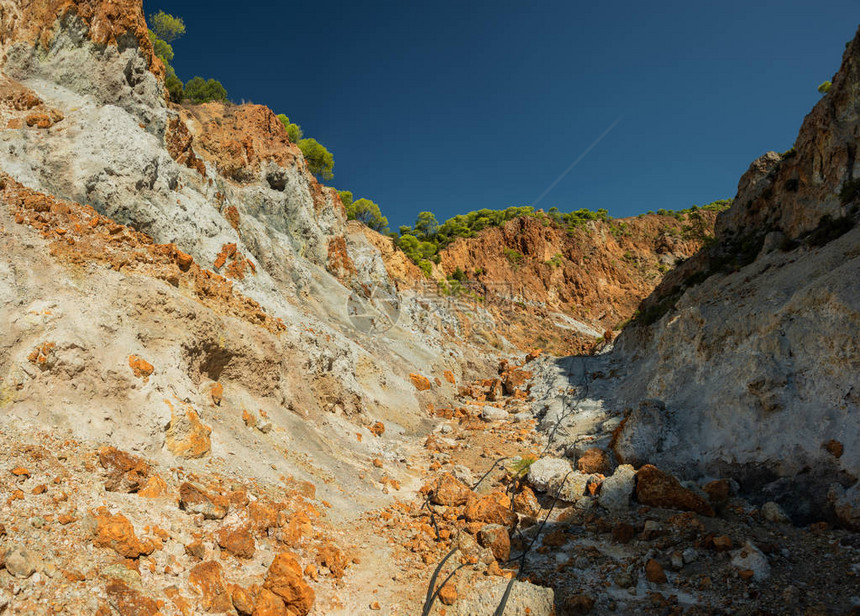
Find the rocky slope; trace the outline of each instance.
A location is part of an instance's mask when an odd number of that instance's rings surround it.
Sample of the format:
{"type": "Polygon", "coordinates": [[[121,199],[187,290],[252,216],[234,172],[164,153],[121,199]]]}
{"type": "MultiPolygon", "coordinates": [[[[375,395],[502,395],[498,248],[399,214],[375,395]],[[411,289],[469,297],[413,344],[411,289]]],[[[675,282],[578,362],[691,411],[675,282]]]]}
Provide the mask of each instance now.
{"type": "Polygon", "coordinates": [[[800,520],[836,514],[844,524],[858,528],[860,460],[860,347],[860,294],[857,283],[860,264],[857,179],[860,174],[856,153],[860,124],[860,38],[849,44],[832,87],[804,120],[793,150],[784,154],[769,153],[754,162],[741,179],[732,208],[718,216],[715,243],[670,273],[641,307],[643,317],[622,333],[616,346],[617,370],[623,377],[606,397],[609,404],[633,409],[615,441],[618,458],[635,463],[648,461],[691,474],[730,474],[750,490],[779,501],[800,520]],[[663,401],[643,409],[638,402],[648,397],[663,401]]]}
{"type": "Polygon", "coordinates": [[[523,352],[538,347],[557,355],[590,351],[632,317],[640,302],[653,290],[666,272],[695,253],[713,232],[717,212],[701,210],[677,216],[651,214],[609,221],[590,221],[579,227],[568,228],[556,223],[542,212],[510,220],[502,226],[485,229],[472,238],[459,238],[442,250],[429,280],[387,239],[369,230],[365,233],[381,251],[388,272],[400,288],[429,288],[439,293],[449,293],[449,303],[466,308],[480,304],[499,322],[504,323],[503,336],[523,352]],[[465,280],[452,284],[450,278],[457,271],[462,272],[465,280]]]}

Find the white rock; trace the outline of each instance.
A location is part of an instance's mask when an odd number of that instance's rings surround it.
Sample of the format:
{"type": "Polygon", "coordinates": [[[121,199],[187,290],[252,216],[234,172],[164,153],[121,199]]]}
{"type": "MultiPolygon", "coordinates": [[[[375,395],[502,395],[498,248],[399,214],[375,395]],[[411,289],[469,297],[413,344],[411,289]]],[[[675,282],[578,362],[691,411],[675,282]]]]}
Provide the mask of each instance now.
{"type": "Polygon", "coordinates": [[[770,575],[770,567],[766,556],[751,542],[747,540],[741,549],[732,552],[732,556],[731,565],[741,570],[752,570],[754,579],[759,582],[767,579],[770,575]]]}
{"type": "Polygon", "coordinates": [[[765,520],[775,523],[788,523],[790,520],[783,510],[777,503],[770,501],[761,506],[761,514],[765,520]]]}
{"type": "Polygon", "coordinates": [[[635,471],[632,465],[626,464],[617,467],[614,473],[603,482],[598,499],[598,503],[606,509],[612,512],[618,512],[626,510],[629,507],[630,499],[633,493],[635,485],[635,471]]]}
{"type": "Polygon", "coordinates": [[[558,494],[559,498],[566,501],[574,503],[578,501],[585,495],[586,487],[591,475],[574,471],[567,475],[566,479],[558,494]]]}
{"type": "Polygon", "coordinates": [[[506,410],[490,406],[487,406],[483,408],[481,415],[482,419],[486,421],[497,421],[506,420],[510,417],[506,410]]]}
{"type": "Polygon", "coordinates": [[[568,461],[563,459],[550,457],[545,457],[535,461],[530,465],[528,475],[528,482],[535,489],[542,492],[546,492],[556,488],[561,482],[566,475],[572,471],[572,467],[568,461]]]}
{"type": "MultiPolygon", "coordinates": [[[[552,589],[536,585],[526,582],[514,581],[504,612],[505,616],[549,616],[553,614],[554,594],[552,589]]],[[[458,603],[458,614],[473,616],[493,616],[504,594],[508,584],[507,580],[494,579],[478,582],[458,603]]]]}

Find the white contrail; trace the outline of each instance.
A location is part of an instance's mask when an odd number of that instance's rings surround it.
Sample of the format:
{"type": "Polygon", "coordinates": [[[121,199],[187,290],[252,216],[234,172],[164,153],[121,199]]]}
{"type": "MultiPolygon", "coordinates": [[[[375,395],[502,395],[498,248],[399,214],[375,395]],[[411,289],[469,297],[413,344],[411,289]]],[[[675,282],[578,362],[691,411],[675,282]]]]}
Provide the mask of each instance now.
{"type": "Polygon", "coordinates": [[[619,116],[604,132],[581,153],[549,186],[532,204],[533,207],[536,206],[581,160],[622,120],[623,116],[619,116]]]}

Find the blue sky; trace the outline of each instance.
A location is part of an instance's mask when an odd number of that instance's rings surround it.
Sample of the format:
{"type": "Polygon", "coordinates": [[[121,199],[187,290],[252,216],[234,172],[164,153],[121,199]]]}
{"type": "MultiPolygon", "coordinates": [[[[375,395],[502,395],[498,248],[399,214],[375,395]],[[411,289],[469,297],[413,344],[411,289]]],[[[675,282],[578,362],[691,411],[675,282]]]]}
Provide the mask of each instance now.
{"type": "Polygon", "coordinates": [[[540,202],[539,207],[608,209],[617,218],[660,208],[677,209],[735,195],[738,179],[753,159],[768,150],[789,149],[803,118],[820,97],[815,87],[835,73],[860,20],[858,0],[754,2],[566,2],[542,1],[339,2],[273,3],[251,0],[237,3],[144,0],[147,13],[161,9],[184,18],[189,33],[174,44],[176,71],[185,81],[195,75],[220,79],[234,102],[254,101],[288,116],[335,154],[334,186],[377,201],[393,227],[412,223],[418,211],[432,210],[440,220],[475,209],[530,205],[616,120],[622,119],[540,202]]]}

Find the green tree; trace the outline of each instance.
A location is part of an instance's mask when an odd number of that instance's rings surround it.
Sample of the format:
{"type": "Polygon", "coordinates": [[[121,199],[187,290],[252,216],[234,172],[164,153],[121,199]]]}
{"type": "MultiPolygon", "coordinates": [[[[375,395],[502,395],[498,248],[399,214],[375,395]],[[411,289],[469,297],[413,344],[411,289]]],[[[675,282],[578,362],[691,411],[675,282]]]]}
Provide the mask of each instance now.
{"type": "Polygon", "coordinates": [[[213,79],[204,80],[202,77],[197,76],[186,82],[184,90],[185,99],[186,98],[197,104],[214,101],[223,101],[227,99],[227,92],[221,83],[213,79]]]}
{"type": "Polygon", "coordinates": [[[184,97],[184,84],[177,76],[173,67],[168,64],[166,64],[165,86],[169,92],[170,100],[176,102],[181,102],[184,97]]]}
{"type": "Polygon", "coordinates": [[[832,83],[828,80],[829,81],[825,81],[819,85],[817,89],[819,93],[824,94],[828,93],[831,87],[832,83]]]}
{"type": "Polygon", "coordinates": [[[349,191],[337,191],[340,197],[346,211],[348,220],[352,220],[355,219],[355,209],[353,205],[354,200],[353,193],[349,191]]]}
{"type": "Polygon", "coordinates": [[[156,37],[169,44],[185,34],[186,30],[184,22],[181,18],[168,14],[163,11],[149,15],[149,27],[156,37]]]}
{"type": "Polygon", "coordinates": [[[301,127],[297,124],[291,123],[288,117],[284,114],[278,114],[278,118],[284,126],[291,142],[298,143],[303,137],[303,133],[301,127]]]}
{"type": "Polygon", "coordinates": [[[435,234],[438,230],[439,224],[434,214],[428,211],[423,211],[418,214],[414,228],[415,232],[418,237],[427,238],[435,234]]]}
{"type": "Polygon", "coordinates": [[[312,138],[306,138],[300,140],[297,144],[302,152],[311,173],[326,180],[333,179],[333,168],[334,164],[333,155],[322,145],[312,138]]]}
{"type": "Polygon", "coordinates": [[[386,217],[382,215],[381,211],[378,205],[367,198],[362,198],[355,201],[351,204],[354,219],[364,224],[368,227],[379,232],[383,232],[387,231],[388,221],[386,217]]]}

